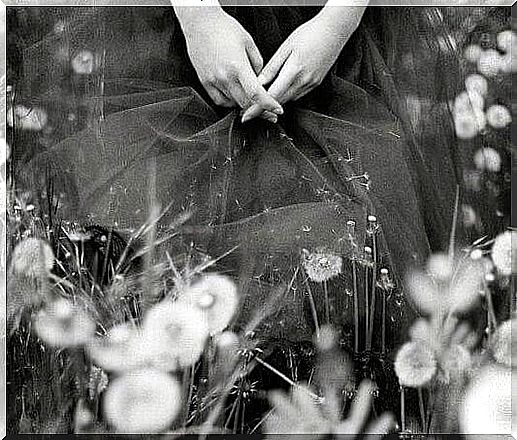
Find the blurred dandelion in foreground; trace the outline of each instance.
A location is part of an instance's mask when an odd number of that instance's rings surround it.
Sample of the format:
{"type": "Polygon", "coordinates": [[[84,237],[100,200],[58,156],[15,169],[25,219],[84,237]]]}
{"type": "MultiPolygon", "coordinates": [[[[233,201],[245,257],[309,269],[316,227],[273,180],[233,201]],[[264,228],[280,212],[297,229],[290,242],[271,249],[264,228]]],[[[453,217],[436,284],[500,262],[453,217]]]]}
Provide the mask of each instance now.
{"type": "Polygon", "coordinates": [[[512,405],[511,401],[512,385],[511,370],[497,365],[490,365],[483,368],[472,382],[467,390],[460,412],[460,420],[461,432],[465,434],[509,434],[512,430],[512,405]]]}
{"type": "Polygon", "coordinates": [[[508,108],[502,105],[492,105],[487,109],[486,113],[487,121],[489,125],[496,129],[500,129],[504,128],[509,125],[512,121],[512,117],[508,108]]]}
{"type": "Polygon", "coordinates": [[[93,365],[90,370],[90,373],[88,385],[88,390],[90,399],[92,400],[98,395],[102,393],[107,387],[109,383],[109,379],[107,375],[103,369],[93,365]]]}
{"type": "Polygon", "coordinates": [[[477,64],[478,72],[488,77],[492,77],[497,75],[499,73],[501,65],[501,56],[496,50],[492,49],[489,49],[482,51],[478,59],[477,64]]]}
{"type": "Polygon", "coordinates": [[[143,329],[144,333],[144,340],[141,348],[147,361],[151,363],[154,367],[164,371],[172,371],[192,365],[201,357],[207,339],[209,331],[202,313],[196,307],[177,301],[163,300],[148,311],[144,317],[143,329]]]}
{"type": "Polygon", "coordinates": [[[481,96],[485,96],[488,91],[488,83],[485,77],[481,75],[477,74],[469,74],[465,80],[465,87],[468,93],[476,93],[481,96]]]}
{"type": "Polygon", "coordinates": [[[472,44],[472,45],[467,46],[464,52],[464,55],[467,60],[472,63],[477,63],[482,52],[482,48],[478,45],[476,45],[472,44]]]}
{"type": "Polygon", "coordinates": [[[454,119],[455,131],[458,138],[463,139],[471,139],[477,136],[478,132],[478,124],[474,115],[469,113],[465,113],[463,114],[455,115],[454,119]]]}
{"type": "MultiPolygon", "coordinates": [[[[494,334],[492,340],[491,351],[495,360],[499,363],[508,367],[512,367],[512,325],[514,326],[513,331],[517,331],[517,320],[508,320],[499,325],[494,334]]],[[[517,338],[517,333],[513,336],[517,338]]]]}
{"type": "Polygon", "coordinates": [[[417,388],[426,386],[435,376],[437,369],[437,363],[434,352],[426,344],[419,342],[408,342],[403,345],[397,354],[395,362],[395,371],[401,385],[409,387],[417,388]]]}
{"type": "Polygon", "coordinates": [[[84,75],[91,74],[95,67],[95,59],[94,55],[91,51],[87,50],[82,50],[73,57],[71,61],[71,66],[74,72],[78,74],[84,75]]]}
{"type": "Polygon", "coordinates": [[[517,45],[517,35],[511,30],[507,30],[500,32],[497,36],[497,45],[500,50],[504,52],[511,52],[514,45],[517,45]]]}
{"type": "Polygon", "coordinates": [[[38,337],[46,343],[52,346],[59,347],[67,347],[80,346],[86,344],[93,336],[96,328],[96,324],[86,312],[81,308],[64,299],[58,299],[37,313],[33,320],[33,324],[38,337]]]}
{"type": "Polygon", "coordinates": [[[449,346],[440,357],[440,365],[441,373],[439,377],[443,382],[448,383],[452,380],[460,379],[470,372],[472,368],[472,360],[470,352],[462,345],[458,344],[454,344],[449,346]]]}
{"type": "Polygon", "coordinates": [[[145,369],[126,374],[113,380],[106,392],[103,402],[104,415],[109,423],[116,429],[117,433],[134,434],[144,434],[159,433],[167,429],[178,415],[182,404],[180,384],[168,374],[150,369],[145,369]]]}
{"type": "Polygon", "coordinates": [[[342,270],[342,258],[339,256],[330,252],[326,252],[324,249],[320,248],[314,252],[310,252],[304,248],[302,252],[302,264],[309,279],[315,282],[324,282],[339,275],[342,270]]]}
{"type": "Polygon", "coordinates": [[[237,289],[234,282],[228,277],[216,274],[207,274],[180,293],[178,300],[180,302],[185,302],[201,312],[211,334],[213,335],[221,332],[228,326],[238,307],[239,299],[237,289]]]}
{"type": "Polygon", "coordinates": [[[107,371],[114,372],[123,372],[136,369],[141,367],[145,360],[142,355],[142,340],[141,331],[135,326],[128,323],[124,323],[115,326],[110,329],[106,336],[99,338],[92,339],[86,346],[87,353],[96,365],[107,371]]]}
{"type": "Polygon", "coordinates": [[[11,263],[13,270],[15,274],[27,276],[35,278],[48,275],[53,268],[55,259],[54,254],[49,244],[42,240],[36,238],[30,237],[19,242],[14,249],[12,254],[11,263]]]}
{"type": "Polygon", "coordinates": [[[447,281],[452,276],[453,270],[452,264],[450,259],[448,255],[443,253],[435,253],[430,256],[427,262],[427,268],[430,274],[437,279],[441,281],[447,281]]]}
{"type": "Polygon", "coordinates": [[[502,162],[501,158],[499,154],[495,149],[489,147],[485,147],[480,149],[475,153],[474,158],[474,162],[477,169],[481,170],[485,170],[491,172],[496,172],[500,171],[502,162]]]}
{"type": "Polygon", "coordinates": [[[47,125],[48,117],[44,109],[38,107],[28,108],[22,105],[17,105],[13,108],[7,110],[6,118],[8,126],[29,131],[40,131],[47,125]]]}
{"type": "Polygon", "coordinates": [[[516,243],[517,247],[517,233],[514,231],[506,231],[496,236],[491,252],[492,260],[498,272],[504,276],[510,276],[514,272],[516,272],[517,262],[517,256],[512,256],[512,241],[516,243]]]}

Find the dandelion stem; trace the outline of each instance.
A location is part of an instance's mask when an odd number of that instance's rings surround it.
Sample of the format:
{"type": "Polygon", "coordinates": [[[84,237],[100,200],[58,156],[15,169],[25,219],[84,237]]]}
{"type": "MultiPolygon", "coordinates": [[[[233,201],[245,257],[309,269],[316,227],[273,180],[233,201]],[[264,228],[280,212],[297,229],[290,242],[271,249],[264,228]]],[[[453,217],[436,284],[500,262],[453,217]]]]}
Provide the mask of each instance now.
{"type": "MultiPolygon", "coordinates": [[[[369,319],[370,321],[369,312],[369,302],[370,304],[369,295],[368,273],[368,267],[366,264],[365,269],[364,281],[365,297],[365,336],[367,340],[368,341],[369,329],[369,319]]],[[[368,350],[368,342],[367,343],[366,341],[367,347],[366,347],[368,350]]]]}
{"type": "Polygon", "coordinates": [[[376,297],[375,298],[376,290],[376,270],[377,266],[376,262],[377,260],[376,237],[375,232],[372,237],[373,259],[372,275],[371,292],[371,306],[369,326],[369,330],[367,342],[367,350],[370,350],[372,345],[373,332],[375,311],[375,307],[376,297]]]}
{"type": "Polygon", "coordinates": [[[326,324],[330,326],[330,309],[329,298],[327,280],[323,281],[323,285],[325,301],[325,314],[326,324]]]}
{"type": "Polygon", "coordinates": [[[316,331],[316,336],[319,337],[320,332],[320,328],[315,304],[314,299],[312,292],[310,288],[310,284],[308,282],[307,284],[307,288],[309,300],[309,302],[314,323],[316,331]]]}
{"type": "Polygon", "coordinates": [[[456,233],[458,216],[459,206],[460,188],[457,184],[456,190],[454,210],[452,223],[451,228],[451,232],[449,240],[448,256],[451,263],[452,264],[454,257],[454,250],[456,238],[456,233]]]}
{"type": "Polygon", "coordinates": [[[357,276],[356,259],[355,258],[352,262],[353,287],[354,312],[354,353],[357,354],[359,350],[359,323],[358,300],[357,276]]]}
{"type": "Polygon", "coordinates": [[[385,355],[386,347],[386,292],[382,292],[382,313],[381,334],[381,353],[385,355]]]}
{"type": "Polygon", "coordinates": [[[403,386],[401,386],[400,391],[401,395],[400,396],[401,398],[400,403],[401,421],[402,431],[404,432],[406,428],[405,425],[405,391],[403,386]]]}
{"type": "Polygon", "coordinates": [[[420,386],[418,389],[418,395],[419,405],[421,420],[422,432],[425,432],[426,426],[426,419],[424,406],[424,402],[422,389],[420,386]]]}
{"type": "Polygon", "coordinates": [[[293,387],[298,387],[309,395],[316,400],[321,400],[320,396],[317,395],[310,391],[305,388],[301,387],[297,384],[291,379],[271,365],[257,356],[253,359],[268,369],[286,382],[293,387]]]}

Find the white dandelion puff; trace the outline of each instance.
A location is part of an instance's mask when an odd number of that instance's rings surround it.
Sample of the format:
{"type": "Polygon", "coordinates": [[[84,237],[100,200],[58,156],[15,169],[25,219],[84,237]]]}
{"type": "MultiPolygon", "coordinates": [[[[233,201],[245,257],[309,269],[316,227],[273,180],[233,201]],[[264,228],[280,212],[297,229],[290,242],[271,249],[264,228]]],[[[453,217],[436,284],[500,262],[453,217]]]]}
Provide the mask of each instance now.
{"type": "Polygon", "coordinates": [[[448,255],[443,253],[435,253],[430,256],[427,262],[427,268],[430,274],[438,280],[442,281],[446,281],[450,279],[453,273],[453,268],[452,263],[448,255]]]}
{"type": "Polygon", "coordinates": [[[55,259],[54,254],[50,246],[46,241],[31,237],[23,240],[17,244],[13,251],[12,256],[11,263],[13,270],[17,274],[35,278],[48,275],[53,268],[55,259]]]}
{"type": "Polygon", "coordinates": [[[497,75],[499,73],[501,65],[501,56],[496,50],[492,49],[488,49],[481,52],[477,64],[478,72],[488,77],[492,77],[497,75]]]}
{"type": "Polygon", "coordinates": [[[420,342],[408,342],[401,347],[397,354],[395,362],[395,371],[401,385],[416,388],[426,386],[433,378],[437,371],[437,363],[435,355],[432,349],[425,344],[420,342]]]}
{"type": "Polygon", "coordinates": [[[204,315],[196,308],[184,302],[164,300],[151,308],[145,315],[143,327],[145,344],[142,348],[145,352],[145,358],[154,367],[164,371],[172,371],[192,365],[199,359],[203,351],[209,332],[204,315]]]}
{"type": "Polygon", "coordinates": [[[513,231],[505,231],[497,236],[494,242],[491,253],[493,263],[500,274],[504,276],[510,276],[512,273],[517,271],[517,256],[515,250],[512,253],[513,241],[517,245],[517,232],[513,231]]]}
{"type": "Polygon", "coordinates": [[[491,172],[499,172],[501,168],[502,162],[501,158],[499,154],[495,149],[489,147],[485,147],[476,151],[474,158],[474,162],[477,169],[481,170],[485,170],[491,172]]]}
{"type": "Polygon", "coordinates": [[[478,45],[471,45],[467,46],[464,52],[464,55],[466,59],[470,62],[474,64],[478,62],[480,56],[482,51],[482,48],[478,45]]]}
{"type": "Polygon", "coordinates": [[[94,55],[91,51],[87,50],[83,50],[79,52],[72,58],[71,63],[72,70],[77,74],[86,75],[90,74],[94,71],[95,65],[95,59],[94,55]]]}
{"type": "Polygon", "coordinates": [[[481,75],[477,74],[469,74],[465,80],[465,86],[468,93],[475,93],[481,96],[485,96],[488,91],[488,83],[485,77],[481,75]]]}
{"type": "Polygon", "coordinates": [[[506,106],[500,105],[492,105],[487,109],[486,114],[487,121],[489,125],[496,129],[501,129],[507,126],[512,123],[512,118],[510,112],[506,106]]]}
{"type": "Polygon", "coordinates": [[[239,303],[239,297],[235,283],[228,277],[216,274],[205,274],[197,281],[180,293],[178,300],[190,304],[202,313],[211,335],[222,332],[230,323],[237,310],[239,303]]]}
{"type": "Polygon", "coordinates": [[[163,432],[168,428],[177,416],[180,410],[182,402],[181,389],[179,383],[168,374],[150,369],[144,369],[126,374],[113,380],[107,389],[103,402],[104,415],[108,423],[116,429],[117,433],[132,434],[147,434],[163,432]]]}
{"type": "Polygon", "coordinates": [[[441,375],[439,376],[442,381],[446,383],[449,383],[451,379],[458,379],[471,372],[472,366],[472,358],[470,353],[465,346],[458,344],[452,344],[442,355],[440,358],[441,375]]]}
{"type": "Polygon", "coordinates": [[[477,136],[478,132],[478,123],[473,113],[471,114],[463,113],[465,114],[458,114],[454,116],[454,120],[455,132],[458,138],[466,140],[471,139],[477,136]]]}
{"type": "Polygon", "coordinates": [[[497,36],[497,45],[500,50],[507,53],[512,51],[512,46],[517,43],[517,35],[511,30],[507,30],[500,32],[497,36]]]}
{"type": "Polygon", "coordinates": [[[460,425],[462,434],[489,434],[493,435],[498,434],[509,434],[512,430],[512,404],[511,400],[512,392],[512,379],[511,369],[496,365],[490,365],[483,368],[478,375],[471,383],[467,390],[460,412],[460,425]]]}
{"type": "Polygon", "coordinates": [[[143,355],[142,331],[135,326],[128,323],[123,323],[112,327],[104,337],[96,338],[90,341],[86,348],[87,353],[94,363],[98,366],[107,371],[121,373],[136,369],[142,367],[145,363],[145,359],[143,355]]]}
{"type": "MultiPolygon", "coordinates": [[[[493,336],[491,348],[491,351],[495,360],[499,363],[508,367],[512,366],[512,320],[508,320],[500,324],[493,336]]],[[[517,320],[514,320],[515,324],[513,324],[513,330],[517,332],[517,320]]]]}
{"type": "Polygon", "coordinates": [[[33,326],[39,338],[50,346],[61,347],[67,347],[82,346],[89,342],[94,335],[96,327],[95,323],[89,315],[83,309],[76,306],[65,299],[58,299],[37,313],[33,320],[33,326]]]}
{"type": "Polygon", "coordinates": [[[29,108],[22,105],[17,105],[13,108],[7,110],[6,121],[9,126],[28,131],[40,131],[47,125],[48,117],[45,110],[39,107],[35,107],[29,108]]]}
{"type": "Polygon", "coordinates": [[[316,252],[310,252],[305,249],[302,252],[302,264],[309,279],[315,282],[324,282],[341,274],[343,261],[341,257],[335,254],[328,252],[323,249],[317,249],[316,252]]]}

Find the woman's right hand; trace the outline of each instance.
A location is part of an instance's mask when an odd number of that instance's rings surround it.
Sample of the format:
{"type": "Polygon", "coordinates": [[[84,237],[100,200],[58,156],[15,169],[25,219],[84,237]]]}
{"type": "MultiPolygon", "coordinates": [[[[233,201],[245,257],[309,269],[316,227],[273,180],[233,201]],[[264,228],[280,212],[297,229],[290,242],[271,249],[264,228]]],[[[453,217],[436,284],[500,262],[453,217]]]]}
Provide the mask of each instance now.
{"type": "Polygon", "coordinates": [[[253,105],[257,105],[270,113],[269,119],[276,123],[276,115],[284,113],[281,105],[267,93],[256,77],[263,67],[263,61],[259,51],[252,38],[239,22],[222,10],[220,6],[212,7],[176,7],[175,11],[185,36],[189,56],[202,84],[216,105],[230,107],[238,106],[245,110],[253,105]]]}

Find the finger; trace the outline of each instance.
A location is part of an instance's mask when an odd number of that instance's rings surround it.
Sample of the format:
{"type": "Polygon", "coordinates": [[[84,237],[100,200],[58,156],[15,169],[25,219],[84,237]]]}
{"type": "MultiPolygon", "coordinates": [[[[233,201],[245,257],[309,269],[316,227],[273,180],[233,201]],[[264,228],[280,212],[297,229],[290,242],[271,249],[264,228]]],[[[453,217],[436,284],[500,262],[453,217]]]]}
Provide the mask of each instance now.
{"type": "Polygon", "coordinates": [[[369,380],[363,380],[360,385],[355,399],[352,405],[350,414],[348,419],[354,432],[358,433],[364,425],[368,417],[372,401],[372,395],[374,388],[374,384],[369,380]]]}
{"type": "Polygon", "coordinates": [[[317,407],[313,397],[312,398],[310,394],[310,390],[305,386],[299,385],[292,388],[292,394],[293,404],[298,408],[300,413],[305,417],[310,418],[316,418],[318,415],[318,407],[317,407]]]}
{"type": "Polygon", "coordinates": [[[246,45],[246,52],[248,56],[249,60],[254,71],[257,75],[260,73],[263,67],[263,59],[261,55],[259,50],[253,40],[249,40],[251,41],[246,45]]]}
{"type": "Polygon", "coordinates": [[[252,119],[259,117],[267,120],[271,122],[276,123],[278,119],[278,115],[274,113],[267,110],[264,110],[260,104],[253,104],[247,109],[243,112],[242,117],[242,122],[246,122],[252,119]]]}
{"type": "Polygon", "coordinates": [[[237,104],[235,101],[230,99],[222,92],[215,87],[211,85],[207,85],[205,88],[210,97],[216,105],[224,107],[233,107],[237,104]]]}
{"type": "Polygon", "coordinates": [[[298,79],[299,75],[299,68],[294,63],[287,60],[277,77],[268,90],[268,93],[281,104],[288,101],[284,98],[295,92],[296,91],[290,89],[298,79]]]}
{"type": "Polygon", "coordinates": [[[259,117],[273,123],[277,123],[278,121],[278,116],[275,114],[271,112],[267,111],[263,111],[261,115],[259,117]]]}
{"type": "Polygon", "coordinates": [[[396,422],[394,416],[389,413],[385,413],[376,420],[369,424],[364,432],[366,440],[379,440],[389,433],[394,430],[396,426],[396,422]]]}
{"type": "Polygon", "coordinates": [[[296,419],[300,415],[288,396],[284,393],[280,391],[271,391],[268,396],[271,405],[273,406],[276,416],[282,419],[296,419]]]}
{"type": "Polygon", "coordinates": [[[258,77],[259,83],[262,85],[270,84],[273,80],[279,73],[282,67],[288,58],[290,54],[290,52],[285,46],[281,46],[269,61],[264,68],[260,73],[258,77]]]}

